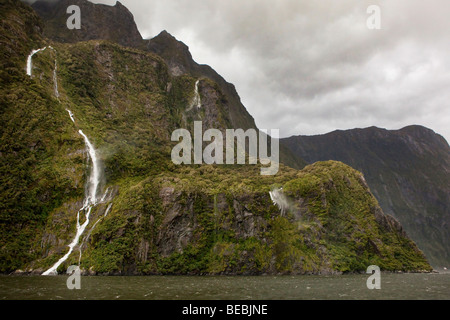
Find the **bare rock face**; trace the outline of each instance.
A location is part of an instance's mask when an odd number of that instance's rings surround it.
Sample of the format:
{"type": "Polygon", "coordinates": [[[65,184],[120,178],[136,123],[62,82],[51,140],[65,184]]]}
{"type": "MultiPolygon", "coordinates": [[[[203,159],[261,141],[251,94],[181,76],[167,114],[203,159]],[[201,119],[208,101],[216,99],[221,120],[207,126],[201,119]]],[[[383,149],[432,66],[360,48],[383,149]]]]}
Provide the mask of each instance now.
{"type": "Polygon", "coordinates": [[[195,63],[189,51],[189,47],[164,30],[158,35],[152,39],[145,41],[145,46],[148,51],[153,52],[160,56],[164,58],[167,64],[172,75],[177,76],[184,74],[190,73],[195,67],[195,63]]]}
{"type": "Polygon", "coordinates": [[[114,6],[94,4],[86,0],[63,0],[55,2],[41,1],[34,2],[32,6],[45,22],[44,32],[44,36],[57,42],[62,42],[73,43],[81,41],[96,40],[109,40],[125,46],[131,46],[135,47],[140,45],[142,38],[136,26],[133,16],[126,7],[122,5],[118,0],[114,6]],[[81,30],[69,30],[66,25],[67,20],[70,15],[66,12],[69,5],[76,5],[80,7],[81,13],[81,30]]]}

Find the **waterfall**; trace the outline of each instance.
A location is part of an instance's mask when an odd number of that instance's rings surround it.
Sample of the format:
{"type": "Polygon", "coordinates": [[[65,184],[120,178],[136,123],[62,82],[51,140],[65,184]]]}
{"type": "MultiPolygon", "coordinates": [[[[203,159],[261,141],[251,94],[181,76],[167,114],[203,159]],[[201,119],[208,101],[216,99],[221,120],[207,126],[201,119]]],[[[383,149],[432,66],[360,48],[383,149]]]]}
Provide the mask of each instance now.
{"type": "Polygon", "coordinates": [[[201,107],[201,98],[198,89],[198,87],[200,80],[197,80],[195,84],[194,95],[194,96],[191,103],[189,108],[187,109],[190,110],[194,107],[196,107],[196,109],[200,109],[201,107]]]}
{"type": "MultiPolygon", "coordinates": [[[[53,50],[55,54],[55,58],[53,74],[54,90],[55,97],[59,99],[60,94],[59,93],[57,79],[57,66],[56,51],[52,46],[48,46],[49,49],[53,50]]],[[[30,54],[27,59],[27,75],[31,77],[32,75],[32,67],[33,69],[32,60],[33,56],[37,53],[41,51],[43,51],[47,49],[47,47],[43,47],[45,48],[38,49],[34,49],[30,54]]]]}
{"type": "MultiPolygon", "coordinates": [[[[84,139],[86,150],[92,163],[91,171],[89,175],[83,207],[77,212],[76,234],[69,246],[69,251],[49,269],[42,274],[45,275],[55,275],[59,266],[66,261],[73,251],[90,222],[90,217],[92,209],[99,203],[97,195],[100,182],[101,174],[100,162],[98,159],[96,151],[94,147],[82,130],[77,131],[84,139]],[[80,226],[80,214],[85,213],[85,222],[80,226]]],[[[60,94],[59,94],[57,78],[57,66],[56,51],[53,47],[49,46],[55,53],[55,61],[53,73],[54,91],[55,96],[59,99],[60,94]]],[[[44,50],[48,47],[32,51],[27,60],[27,74],[31,77],[32,65],[32,56],[38,52],[44,50]]],[[[109,187],[100,200],[100,204],[111,200],[112,192],[109,187]]],[[[102,218],[106,217],[112,207],[112,203],[110,203],[105,212],[104,216],[97,221],[91,229],[89,235],[102,218]]],[[[75,124],[75,120],[74,115],[71,110],[66,109],[72,122],[75,124]]],[[[81,261],[82,252],[80,246],[80,251],[79,264],[81,261]]]]}
{"type": "Polygon", "coordinates": [[[278,189],[273,189],[273,190],[269,192],[270,196],[271,199],[274,204],[277,205],[281,212],[281,215],[284,215],[286,213],[290,206],[287,198],[282,191],[282,188],[278,189]]]}
{"type": "MultiPolygon", "coordinates": [[[[89,224],[90,220],[90,215],[93,207],[97,206],[97,193],[101,175],[100,168],[100,164],[97,157],[96,151],[86,135],[79,129],[79,134],[84,138],[87,151],[92,164],[91,172],[90,172],[88,185],[83,206],[77,213],[77,217],[76,234],[73,240],[69,245],[69,251],[55,264],[49,269],[42,274],[45,275],[53,275],[57,274],[57,270],[60,265],[67,260],[75,247],[78,243],[80,238],[89,224]],[[80,213],[85,212],[85,222],[80,226],[80,213]]],[[[75,122],[73,114],[70,110],[66,109],[68,112],[72,122],[75,122]]],[[[81,250],[80,252],[80,261],[81,259],[81,250]]],[[[102,199],[106,197],[105,195],[102,199]]]]}
{"type": "Polygon", "coordinates": [[[84,208],[79,211],[77,215],[77,230],[75,238],[73,240],[69,246],[69,251],[55,264],[49,269],[43,273],[44,276],[49,275],[56,275],[57,273],[57,268],[65,261],[66,261],[72,252],[75,246],[78,244],[79,240],[85,229],[89,223],[89,218],[92,207],[92,206],[87,207],[89,208],[84,208]],[[79,220],[79,216],[81,211],[82,211],[85,210],[86,221],[80,227],[79,220]]]}
{"type": "Polygon", "coordinates": [[[73,123],[75,123],[74,115],[73,114],[70,110],[66,109],[66,110],[69,114],[70,118],[73,123]]]}
{"type": "Polygon", "coordinates": [[[104,216],[105,218],[108,214],[112,206],[112,203],[110,203],[105,212],[104,216]]]}
{"type": "Polygon", "coordinates": [[[93,146],[85,134],[80,129],[79,132],[83,137],[85,141],[86,147],[87,145],[87,150],[93,165],[89,180],[88,194],[85,200],[85,206],[96,205],[97,203],[97,198],[96,196],[98,187],[100,180],[100,173],[99,162],[97,158],[96,152],[93,146]]]}
{"type": "Polygon", "coordinates": [[[60,96],[58,88],[57,75],[57,64],[56,55],[55,57],[55,62],[53,74],[54,90],[55,95],[58,100],[60,96]]]}
{"type": "Polygon", "coordinates": [[[201,108],[201,98],[198,89],[199,81],[201,80],[197,80],[195,84],[194,99],[194,101],[193,102],[197,109],[201,108]]]}
{"type": "Polygon", "coordinates": [[[32,75],[32,57],[37,53],[41,51],[43,51],[48,47],[44,47],[44,48],[33,50],[32,51],[28,57],[27,60],[27,75],[31,77],[32,75]]]}
{"type": "MultiPolygon", "coordinates": [[[[82,252],[82,250],[81,250],[84,245],[89,239],[93,231],[99,222],[105,218],[108,214],[113,204],[111,203],[110,203],[107,208],[104,215],[98,219],[89,231],[88,233],[81,244],[80,247],[79,264],[81,264],[82,252]]],[[[105,195],[106,197],[106,192],[105,195]]],[[[101,203],[103,202],[102,200],[101,203]]]]}
{"type": "Polygon", "coordinates": [[[108,187],[105,192],[100,201],[100,203],[102,203],[106,202],[108,198],[110,198],[112,195],[112,191],[110,187],[108,187]],[[109,197],[108,196],[109,194],[109,197]]]}

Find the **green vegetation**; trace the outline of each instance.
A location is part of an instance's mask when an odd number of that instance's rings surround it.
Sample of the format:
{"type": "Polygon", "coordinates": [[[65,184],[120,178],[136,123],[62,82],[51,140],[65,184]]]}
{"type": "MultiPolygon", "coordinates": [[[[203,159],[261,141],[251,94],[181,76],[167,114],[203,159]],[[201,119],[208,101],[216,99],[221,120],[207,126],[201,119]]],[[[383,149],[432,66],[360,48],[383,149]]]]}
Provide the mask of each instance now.
{"type": "Polygon", "coordinates": [[[375,264],[386,270],[407,270],[420,268],[427,269],[426,264],[423,264],[423,254],[406,238],[390,225],[386,226],[381,220],[385,216],[377,216],[381,210],[376,200],[370,192],[361,173],[338,162],[329,161],[307,167],[299,173],[300,178],[287,183],[285,189],[289,194],[306,198],[310,211],[315,215],[327,231],[323,238],[332,257],[333,269],[344,272],[364,269],[368,265],[375,264]],[[404,250],[405,246],[410,250],[404,250]]]}
{"type": "Polygon", "coordinates": [[[70,199],[74,199],[83,194],[81,178],[84,172],[84,156],[75,152],[83,147],[82,142],[67,121],[64,109],[50,94],[53,87],[47,85],[53,59],[51,51],[46,50],[35,60],[39,60],[39,68],[35,70],[36,76],[42,79],[41,83],[32,80],[25,73],[26,59],[32,48],[43,47],[45,42],[36,32],[40,25],[38,18],[28,7],[17,1],[2,1],[0,13],[2,21],[1,31],[2,41],[0,48],[1,66],[0,71],[0,124],[1,128],[0,159],[0,272],[8,272],[22,267],[25,263],[37,258],[39,254],[30,247],[36,236],[40,234],[50,212],[54,209],[70,199]]]}

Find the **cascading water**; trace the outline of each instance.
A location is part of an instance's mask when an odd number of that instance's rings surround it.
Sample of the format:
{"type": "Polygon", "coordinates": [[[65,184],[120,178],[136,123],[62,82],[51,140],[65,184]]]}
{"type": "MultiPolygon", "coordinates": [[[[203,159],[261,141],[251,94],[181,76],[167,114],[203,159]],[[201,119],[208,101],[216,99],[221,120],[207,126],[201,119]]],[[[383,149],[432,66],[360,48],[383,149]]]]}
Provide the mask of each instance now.
{"type": "Polygon", "coordinates": [[[112,206],[112,203],[110,203],[105,212],[104,217],[108,217],[107,216],[112,206]]]}
{"type": "Polygon", "coordinates": [[[201,98],[198,89],[198,87],[200,80],[197,80],[195,84],[194,95],[193,99],[190,106],[188,110],[191,110],[194,106],[196,109],[200,109],[201,107],[201,98]]]}
{"type": "MultiPolygon", "coordinates": [[[[92,165],[91,172],[89,176],[89,181],[83,206],[77,213],[77,217],[76,234],[74,239],[69,245],[69,251],[55,264],[49,269],[42,274],[44,275],[53,275],[57,274],[57,270],[60,265],[67,260],[67,259],[73,251],[75,247],[78,243],[80,238],[89,224],[91,211],[97,204],[97,193],[100,180],[100,166],[95,149],[85,134],[80,129],[79,132],[82,135],[85,141],[86,146],[92,165]],[[80,226],[80,213],[85,212],[85,222],[80,226]]],[[[72,121],[75,122],[73,114],[69,109],[68,111],[72,121]]],[[[80,253],[80,261],[81,259],[81,251],[80,253]]]]}
{"type": "Polygon", "coordinates": [[[97,198],[96,196],[98,187],[100,180],[100,173],[99,162],[97,158],[96,152],[93,146],[85,134],[80,129],[79,131],[80,135],[82,135],[85,141],[89,155],[93,165],[89,180],[89,185],[88,192],[87,196],[85,200],[85,207],[90,206],[95,206],[97,203],[97,198]]]}
{"type": "Polygon", "coordinates": [[[60,94],[59,94],[57,78],[57,61],[55,56],[55,62],[53,75],[54,87],[54,92],[57,99],[59,100],[60,94]]]}
{"type": "Polygon", "coordinates": [[[89,223],[89,218],[92,207],[88,207],[90,208],[84,208],[79,211],[77,215],[77,232],[75,237],[69,246],[69,251],[54,265],[49,269],[43,273],[44,277],[46,275],[56,275],[57,273],[57,268],[65,261],[66,261],[72,252],[74,248],[78,243],[80,237],[89,223]],[[79,217],[80,211],[84,211],[82,210],[86,210],[86,221],[80,227],[79,221],[79,217]]]}
{"type": "Polygon", "coordinates": [[[73,123],[75,123],[74,115],[73,114],[70,110],[66,109],[66,110],[69,114],[70,118],[73,123]]]}
{"type": "Polygon", "coordinates": [[[284,215],[290,207],[290,206],[289,202],[287,198],[283,193],[281,188],[277,189],[273,189],[273,190],[269,192],[271,200],[272,200],[275,205],[277,205],[281,212],[281,215],[284,215]]]}
{"type": "MultiPolygon", "coordinates": [[[[52,46],[48,46],[49,49],[53,50],[55,54],[55,58],[53,75],[54,89],[54,94],[58,100],[60,96],[58,88],[57,77],[57,66],[56,51],[52,46]]],[[[27,59],[27,75],[31,77],[32,75],[32,70],[33,66],[32,61],[33,56],[37,53],[43,51],[47,49],[47,47],[44,47],[44,48],[32,50],[30,54],[27,59]]]]}
{"type": "MultiPolygon", "coordinates": [[[[81,249],[87,241],[88,241],[91,234],[99,222],[105,218],[108,214],[112,206],[112,203],[110,203],[107,208],[104,215],[98,219],[89,231],[88,233],[81,244],[80,247],[79,264],[81,264],[81,261],[82,253],[81,249]]],[[[107,195],[107,192],[105,192],[105,194],[103,198],[101,199],[105,199],[107,195]]],[[[103,201],[104,200],[99,201],[102,203],[103,201]]]]}
{"type": "Polygon", "coordinates": [[[37,53],[41,51],[43,51],[48,47],[44,47],[44,48],[33,50],[32,51],[28,57],[27,60],[27,75],[31,77],[32,75],[32,57],[37,53]]]}
{"type": "MultiPolygon", "coordinates": [[[[76,235],[69,245],[69,251],[49,269],[42,274],[44,275],[55,275],[59,266],[66,261],[73,251],[90,222],[90,217],[92,209],[99,203],[97,195],[99,187],[101,175],[100,163],[97,156],[96,150],[88,138],[81,129],[79,133],[84,139],[87,151],[92,164],[91,171],[89,177],[89,181],[86,189],[86,193],[82,208],[77,213],[76,235]],[[80,213],[85,213],[85,222],[80,226],[80,213]]],[[[59,93],[57,79],[57,66],[56,51],[53,47],[49,46],[55,53],[55,65],[53,73],[54,89],[54,93],[58,100],[60,95],[59,93]]],[[[27,73],[30,77],[32,74],[32,59],[33,55],[48,48],[46,47],[41,49],[33,50],[27,59],[27,73]]],[[[109,187],[99,202],[103,204],[106,200],[110,200],[107,195],[109,187]]],[[[66,109],[72,122],[75,124],[74,114],[68,109],[66,109]]],[[[106,217],[111,208],[112,204],[111,202],[105,212],[104,218],[106,217]]],[[[92,231],[97,223],[100,221],[100,218],[91,230],[92,231]]],[[[80,251],[80,262],[81,260],[81,249],[80,251]]]]}
{"type": "Polygon", "coordinates": [[[100,203],[104,203],[108,198],[109,197],[113,196],[112,195],[112,189],[109,187],[108,187],[105,192],[100,201],[100,203]]]}

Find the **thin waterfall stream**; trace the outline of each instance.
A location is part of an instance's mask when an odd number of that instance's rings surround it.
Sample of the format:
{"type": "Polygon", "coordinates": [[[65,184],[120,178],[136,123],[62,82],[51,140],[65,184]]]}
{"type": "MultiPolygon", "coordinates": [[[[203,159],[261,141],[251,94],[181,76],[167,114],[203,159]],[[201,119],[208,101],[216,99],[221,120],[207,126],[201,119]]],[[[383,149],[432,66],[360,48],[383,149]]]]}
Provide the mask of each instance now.
{"type": "MultiPolygon", "coordinates": [[[[87,151],[92,164],[91,171],[89,176],[88,185],[83,206],[78,212],[77,215],[76,234],[73,240],[69,245],[69,251],[56,263],[49,269],[42,274],[44,275],[56,275],[58,267],[65,262],[73,251],[90,222],[90,217],[92,209],[98,204],[97,195],[100,182],[101,173],[100,166],[96,151],[94,147],[88,138],[83,132],[82,130],[78,130],[79,134],[84,138],[87,151]],[[85,222],[80,226],[80,214],[85,213],[85,222]]],[[[67,110],[72,121],[75,123],[73,113],[69,110],[67,110]]],[[[79,261],[81,261],[81,249],[80,252],[80,257],[79,261]]]]}
{"type": "MultiPolygon", "coordinates": [[[[76,233],[71,243],[68,245],[69,249],[67,253],[61,258],[49,269],[41,275],[56,275],[58,267],[68,259],[79,242],[81,237],[85,231],[90,222],[91,210],[100,203],[107,203],[112,195],[109,188],[106,191],[99,201],[99,197],[97,195],[99,190],[100,180],[102,176],[102,171],[96,150],[89,139],[82,130],[78,130],[78,133],[83,137],[88,155],[89,155],[89,159],[92,164],[88,179],[85,197],[82,208],[77,213],[76,233]],[[84,213],[85,219],[84,223],[80,225],[80,215],[84,213]],[[110,192],[110,197],[108,197],[108,192],[110,192]]],[[[55,53],[55,61],[53,74],[54,88],[54,95],[59,100],[60,94],[58,89],[57,76],[57,66],[56,51],[53,47],[49,46],[55,53]]],[[[32,76],[32,70],[33,68],[32,59],[35,54],[48,48],[44,46],[44,48],[33,50],[27,58],[27,75],[32,76]]],[[[66,109],[72,122],[76,124],[74,115],[71,110],[66,109]]],[[[103,217],[106,217],[111,208],[112,204],[111,202],[107,208],[103,217]]],[[[100,220],[100,218],[89,231],[92,232],[92,231],[100,220]]],[[[81,246],[80,249],[80,255],[79,262],[81,262],[81,246]]]]}
{"type": "Polygon", "coordinates": [[[33,67],[32,63],[32,59],[35,54],[41,51],[47,50],[45,49],[48,47],[44,47],[44,48],[32,50],[32,51],[28,57],[27,60],[27,75],[31,77],[32,75],[32,67],[33,67]]]}
{"type": "Polygon", "coordinates": [[[197,110],[201,108],[201,98],[200,96],[198,87],[200,80],[197,80],[195,83],[194,91],[194,95],[192,100],[187,111],[193,110],[194,106],[197,110]]]}

